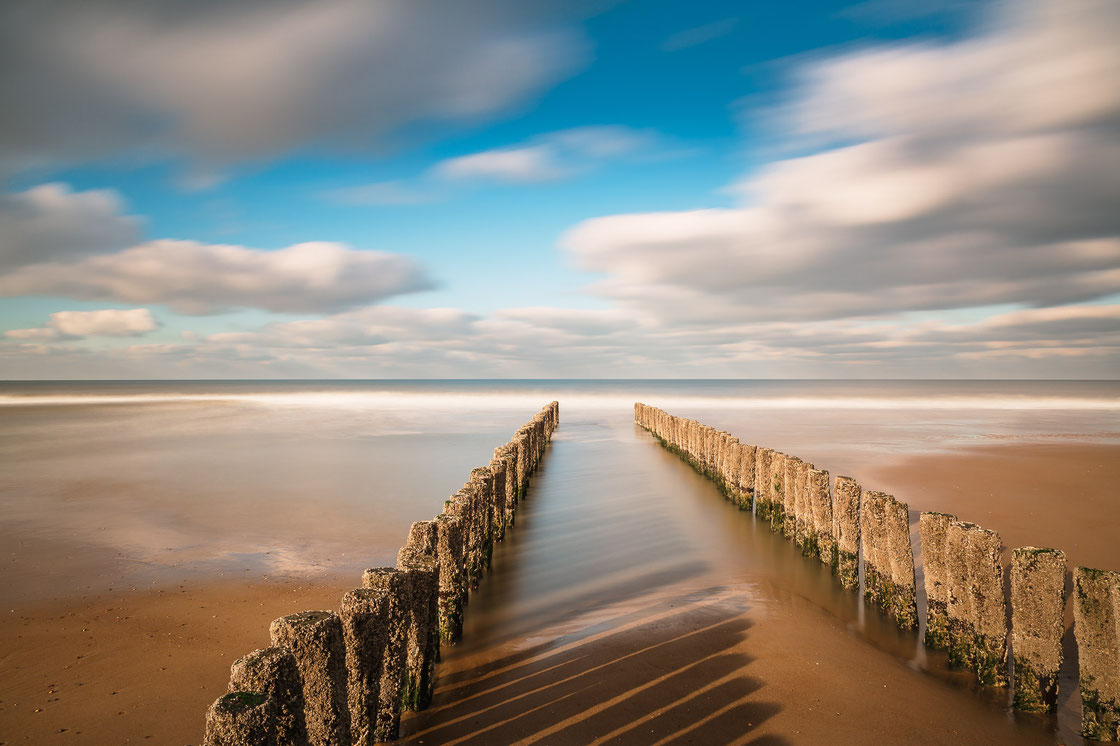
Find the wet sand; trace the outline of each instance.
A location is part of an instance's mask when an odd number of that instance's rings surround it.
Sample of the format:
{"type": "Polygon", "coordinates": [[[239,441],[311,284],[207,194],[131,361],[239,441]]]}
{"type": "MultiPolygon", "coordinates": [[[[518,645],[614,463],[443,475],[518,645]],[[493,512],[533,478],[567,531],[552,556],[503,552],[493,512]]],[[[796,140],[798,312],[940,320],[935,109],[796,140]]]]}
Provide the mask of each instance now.
{"type": "Polygon", "coordinates": [[[1009,445],[974,446],[943,453],[910,456],[882,466],[862,469],[868,482],[887,485],[908,500],[912,510],[939,510],[999,531],[1006,547],[1033,546],[1056,547],[1065,551],[1070,566],[1081,565],[1106,569],[1120,569],[1120,545],[1105,538],[1111,527],[1114,536],[1120,527],[1120,445],[1041,443],[1022,443],[1009,445]]]}
{"type": "MultiPolygon", "coordinates": [[[[471,600],[463,643],[445,650],[434,707],[405,720],[408,743],[821,743],[893,742],[1080,743],[1069,679],[1059,719],[1010,714],[1003,693],[982,691],[922,651],[916,634],[901,633],[837,585],[819,563],[803,559],[792,546],[731,506],[704,480],[633,425],[624,413],[566,413],[513,532],[495,555],[495,568],[471,600]]],[[[199,743],[205,707],[224,690],[231,661],[266,642],[268,621],[295,610],[335,607],[341,594],[359,581],[346,574],[318,573],[265,581],[255,564],[244,575],[167,577],[136,588],[113,584],[113,557],[106,553],[103,579],[76,583],[55,599],[25,597],[11,602],[0,621],[0,742],[199,743]]],[[[1090,531],[1073,544],[1083,512],[1108,505],[1120,462],[1120,447],[1076,443],[1016,444],[892,458],[889,465],[857,464],[856,476],[921,508],[950,509],[1002,532],[1008,545],[1052,539],[1077,562],[1098,560],[1107,567],[1120,567],[1120,554],[1106,531],[1090,531]],[[1076,499],[1056,500],[1052,493],[1063,485],[1076,499]]],[[[373,540],[368,547],[370,557],[396,551],[373,540]]],[[[844,467],[808,452],[826,468],[844,467]]],[[[1118,525],[1110,512],[1095,525],[1118,525]]],[[[78,547],[68,569],[87,557],[78,547]]],[[[419,505],[410,520],[429,517],[419,505]]]]}
{"type": "MultiPolygon", "coordinates": [[[[806,560],[790,545],[726,502],[712,487],[644,433],[569,420],[558,433],[517,532],[496,556],[500,567],[472,601],[463,643],[445,652],[435,705],[407,720],[408,743],[868,743],[1078,743],[1076,712],[1057,718],[1016,715],[1007,708],[1007,691],[980,690],[967,675],[947,671],[943,657],[923,655],[918,633],[903,633],[836,585],[819,562],[806,560]],[[578,489],[598,474],[596,488],[578,489]]],[[[1011,445],[1003,461],[1015,469],[1059,468],[1058,478],[1070,479],[1077,471],[1056,467],[1081,446],[1053,445],[1056,462],[1041,464],[1033,447],[1016,459],[1011,445]]],[[[939,473],[938,457],[929,457],[927,479],[939,473]]],[[[1106,490],[1094,482],[1083,489],[1106,490]]]]}
{"type": "Polygon", "coordinates": [[[185,581],[181,584],[35,603],[5,610],[0,623],[0,636],[5,642],[0,658],[0,743],[125,743],[200,744],[204,711],[226,689],[230,663],[249,651],[268,645],[268,624],[277,617],[311,608],[333,608],[350,582],[319,577],[313,582],[294,580],[268,582],[232,580],[185,581]]]}

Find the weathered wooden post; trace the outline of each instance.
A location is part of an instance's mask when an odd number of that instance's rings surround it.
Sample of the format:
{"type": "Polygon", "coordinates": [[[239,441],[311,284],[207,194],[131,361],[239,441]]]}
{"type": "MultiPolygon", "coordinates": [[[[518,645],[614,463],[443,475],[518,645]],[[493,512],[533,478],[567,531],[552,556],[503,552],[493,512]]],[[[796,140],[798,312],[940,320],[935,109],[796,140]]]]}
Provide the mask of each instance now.
{"type": "Polygon", "coordinates": [[[1014,705],[1016,709],[1032,712],[1052,712],[1056,709],[1059,670],[1063,659],[1062,645],[1066,559],[1064,553],[1055,549],[1020,547],[1013,550],[1011,573],[1012,631],[1011,635],[1014,666],[1014,705]]]}
{"type": "Polygon", "coordinates": [[[933,512],[922,512],[919,518],[919,532],[923,562],[925,588],[927,599],[927,615],[925,643],[929,648],[947,649],[950,643],[948,610],[950,581],[946,552],[947,533],[950,524],[957,520],[955,515],[933,512]]]}
{"type": "Polygon", "coordinates": [[[896,624],[902,629],[913,629],[917,627],[916,588],[912,548],[910,538],[907,505],[882,492],[865,491],[861,508],[861,539],[865,560],[865,595],[894,617],[896,624]]]}
{"type": "Polygon", "coordinates": [[[405,658],[406,626],[403,598],[407,592],[405,575],[394,568],[372,568],[363,574],[363,587],[344,594],[340,608],[346,651],[352,741],[357,746],[363,746],[395,739],[398,735],[402,707],[401,688],[405,658]]]}
{"type": "Polygon", "coordinates": [[[756,472],[756,462],[757,446],[749,444],[740,444],[739,454],[740,462],[738,471],[741,496],[739,503],[741,509],[748,511],[754,511],[756,472]]]}
{"type": "Polygon", "coordinates": [[[405,660],[401,694],[403,708],[410,710],[423,710],[430,703],[434,689],[435,675],[435,664],[439,657],[438,608],[438,589],[439,567],[435,554],[431,554],[406,546],[398,554],[397,569],[404,577],[402,600],[405,626],[405,660]]]}
{"type": "Polygon", "coordinates": [[[770,476],[773,453],[771,449],[760,446],[755,453],[755,482],[754,486],[755,514],[757,518],[769,522],[772,508],[770,476]]]}
{"type": "Polygon", "coordinates": [[[768,488],[771,502],[770,519],[770,529],[776,533],[782,533],[786,518],[784,510],[784,500],[786,465],[787,455],[776,451],[771,453],[771,461],[770,476],[768,488]]]}
{"type": "Polygon", "coordinates": [[[506,512],[506,467],[504,461],[495,454],[490,463],[489,468],[491,473],[489,483],[491,494],[492,521],[494,526],[494,538],[497,542],[504,538],[506,528],[508,524],[506,512]]]}
{"type": "Polygon", "coordinates": [[[1073,591],[1075,630],[1078,650],[1079,678],[1082,702],[1082,736],[1099,741],[1120,741],[1120,573],[1081,567],[1077,567],[1073,577],[1073,591]]]}
{"type": "Polygon", "coordinates": [[[833,502],[830,487],[830,479],[828,471],[812,468],[808,474],[808,490],[812,519],[812,531],[810,537],[810,554],[816,555],[822,563],[827,564],[835,571],[837,564],[837,551],[832,536],[832,520],[833,502]]]}
{"type": "Polygon", "coordinates": [[[1007,685],[1006,639],[1007,633],[1006,610],[1003,592],[1002,543],[998,534],[967,522],[950,521],[946,530],[945,555],[948,584],[949,656],[950,665],[960,668],[971,668],[982,685],[1007,685]]]}
{"type": "Polygon", "coordinates": [[[238,691],[224,694],[207,709],[203,746],[278,746],[279,742],[276,733],[277,717],[275,701],[268,698],[264,693],[238,691]]]}
{"type": "Polygon", "coordinates": [[[350,742],[350,720],[347,697],[347,673],[341,619],[332,611],[304,611],[274,620],[270,626],[270,636],[273,645],[291,650],[301,678],[307,729],[310,743],[316,746],[347,746],[350,742]]]}
{"type": "Polygon", "coordinates": [[[473,491],[475,498],[478,502],[483,524],[482,533],[482,572],[490,567],[496,532],[496,528],[494,520],[493,476],[488,466],[471,469],[469,486],[473,491]]]}
{"type": "Polygon", "coordinates": [[[438,615],[440,636],[443,641],[451,642],[459,639],[462,633],[463,611],[467,590],[465,566],[463,531],[463,523],[460,517],[445,513],[436,517],[435,521],[437,528],[437,556],[439,567],[438,615]]]}
{"type": "Polygon", "coordinates": [[[300,674],[297,663],[291,651],[282,647],[270,647],[254,651],[239,659],[232,665],[229,686],[229,692],[260,692],[276,703],[271,709],[276,744],[309,744],[300,674]]]}
{"type": "Polygon", "coordinates": [[[803,462],[795,456],[788,456],[783,460],[784,472],[782,482],[783,486],[782,495],[782,510],[784,517],[782,528],[783,535],[792,542],[797,540],[797,498],[799,490],[800,467],[803,462]]]}
{"type": "Polygon", "coordinates": [[[980,684],[990,686],[1006,686],[1008,682],[1007,671],[1007,617],[1004,590],[1004,575],[1002,563],[1002,542],[999,534],[993,531],[977,528],[969,531],[969,558],[975,634],[975,670],[980,684]]]}
{"type": "Polygon", "coordinates": [[[859,589],[859,559],[861,526],[860,509],[862,491],[860,486],[852,477],[838,476],[836,480],[833,519],[833,532],[834,542],[837,548],[837,561],[836,572],[843,588],[850,590],[859,589]]]}

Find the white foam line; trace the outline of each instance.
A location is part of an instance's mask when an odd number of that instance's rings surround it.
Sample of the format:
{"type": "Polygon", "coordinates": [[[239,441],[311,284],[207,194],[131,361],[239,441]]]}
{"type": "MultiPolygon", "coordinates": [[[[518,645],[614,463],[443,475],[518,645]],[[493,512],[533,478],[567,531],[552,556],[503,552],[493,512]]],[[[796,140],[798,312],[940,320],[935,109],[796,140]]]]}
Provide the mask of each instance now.
{"type": "Polygon", "coordinates": [[[1120,397],[1084,397],[991,395],[887,396],[882,397],[830,395],[814,396],[722,396],[677,394],[666,397],[638,390],[632,395],[576,393],[542,389],[538,392],[408,392],[386,391],[211,393],[69,394],[0,395],[0,407],[194,403],[233,403],[282,408],[411,410],[443,408],[448,409],[539,408],[543,402],[557,397],[564,409],[607,409],[630,408],[636,399],[664,409],[710,409],[784,410],[788,409],[833,410],[1064,410],[1113,412],[1120,410],[1120,397]]]}

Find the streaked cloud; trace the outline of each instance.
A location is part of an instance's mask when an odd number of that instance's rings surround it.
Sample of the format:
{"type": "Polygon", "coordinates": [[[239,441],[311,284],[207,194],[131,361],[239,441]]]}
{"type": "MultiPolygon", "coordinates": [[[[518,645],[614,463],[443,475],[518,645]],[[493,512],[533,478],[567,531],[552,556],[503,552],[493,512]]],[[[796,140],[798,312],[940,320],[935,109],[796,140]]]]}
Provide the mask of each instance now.
{"type": "Polygon", "coordinates": [[[567,24],[566,12],[504,0],[484,0],[473,3],[339,0],[221,3],[40,2],[16,0],[0,7],[0,103],[6,113],[0,135],[0,164],[10,168],[73,162],[125,153],[142,157],[186,156],[193,162],[191,180],[206,182],[224,165],[281,153],[306,144],[366,151],[401,135],[404,126],[419,122],[475,121],[523,104],[544,88],[578,69],[588,58],[583,33],[567,24]]]}
{"type": "Polygon", "coordinates": [[[491,179],[510,183],[546,181],[557,179],[567,175],[567,171],[556,161],[552,149],[545,145],[529,146],[491,150],[453,158],[443,161],[435,167],[434,173],[441,178],[452,180],[475,179],[491,179]]]}
{"type": "Polygon", "coordinates": [[[48,183],[20,192],[0,195],[0,271],[22,265],[80,257],[124,248],[134,243],[139,236],[139,219],[121,214],[124,210],[122,199],[112,190],[97,190],[74,192],[66,184],[48,183]]]}
{"type": "Polygon", "coordinates": [[[1072,360],[1086,376],[1107,376],[1120,358],[1120,305],[998,311],[976,322],[901,317],[888,323],[853,323],[839,319],[807,322],[740,320],[734,323],[688,328],[662,325],[654,319],[614,309],[518,308],[483,316],[451,308],[415,309],[379,305],[302,321],[272,323],[256,330],[195,336],[178,343],[139,344],[96,352],[37,338],[7,339],[0,343],[0,359],[16,375],[23,366],[46,360],[60,373],[84,369],[122,378],[141,372],[159,376],[215,375],[387,377],[484,377],[498,374],[515,377],[801,377],[984,376],[1022,377],[1026,361],[1032,375],[1066,377],[1072,360]]]}
{"type": "Polygon", "coordinates": [[[397,295],[431,288],[434,284],[423,268],[410,258],[384,252],[355,250],[339,243],[306,242],[270,252],[238,246],[205,244],[191,241],[159,240],[143,243],[120,252],[90,257],[74,263],[31,264],[0,276],[0,296],[41,295],[142,304],[161,303],[183,314],[209,314],[237,308],[254,308],[277,312],[326,312],[358,306],[397,295]]]}
{"type": "Polygon", "coordinates": [[[614,125],[581,127],[544,134],[526,143],[474,153],[444,160],[431,169],[432,175],[445,180],[461,180],[482,179],[510,183],[524,183],[552,181],[592,170],[606,160],[640,156],[651,157],[658,155],[662,147],[661,139],[655,132],[614,125]]]}
{"type": "Polygon", "coordinates": [[[771,164],[740,182],[741,208],[608,216],[578,224],[561,243],[581,267],[605,275],[593,290],[630,308],[659,317],[666,324],[722,324],[737,320],[819,320],[885,316],[911,311],[998,305],[1051,306],[1091,301],[1120,291],[1120,144],[1114,136],[1120,126],[1120,5],[1106,1],[1007,3],[977,35],[940,44],[913,42],[856,51],[807,65],[793,98],[775,115],[791,146],[813,145],[819,152],[771,164]],[[844,143],[820,151],[821,143],[844,143]]]}
{"type": "Polygon", "coordinates": [[[73,192],[65,185],[51,184],[7,196],[0,204],[5,229],[0,235],[0,297],[39,295],[140,304],[163,304],[183,314],[210,314],[232,309],[253,308],[276,312],[335,312],[434,287],[434,282],[421,264],[406,256],[378,251],[358,250],[336,242],[305,242],[275,250],[167,239],[135,242],[137,219],[121,216],[122,200],[113,191],[73,192]]]}

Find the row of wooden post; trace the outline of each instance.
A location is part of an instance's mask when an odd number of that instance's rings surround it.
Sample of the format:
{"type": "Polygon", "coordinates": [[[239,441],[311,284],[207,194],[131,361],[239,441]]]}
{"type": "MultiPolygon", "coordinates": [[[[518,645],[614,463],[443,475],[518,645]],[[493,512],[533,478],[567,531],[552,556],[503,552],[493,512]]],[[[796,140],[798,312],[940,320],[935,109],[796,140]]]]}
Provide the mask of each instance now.
{"type": "Polygon", "coordinates": [[[507,443],[496,449],[488,466],[471,470],[469,482],[446,502],[442,513],[433,519],[412,524],[406,544],[399,551],[396,566],[365,570],[361,587],[344,594],[338,611],[307,611],[279,618],[270,625],[271,647],[252,652],[232,665],[228,692],[211,705],[206,716],[205,746],[365,746],[398,738],[402,710],[422,710],[431,702],[441,641],[450,643],[461,636],[465,601],[490,564],[491,553],[514,520],[518,504],[558,422],[559,406],[555,401],[546,406],[507,443]]]}
{"type": "MultiPolygon", "coordinates": [[[[729,499],[796,543],[805,554],[829,565],[845,589],[859,589],[859,559],[862,552],[864,596],[890,614],[901,629],[918,629],[916,578],[907,504],[881,492],[864,490],[850,477],[838,476],[832,486],[828,473],[796,457],[763,447],[742,443],[730,434],[637,402],[634,420],[719,486],[729,499]]],[[[972,670],[982,685],[1007,686],[1013,679],[1015,708],[1033,712],[1052,712],[1056,707],[1064,625],[1066,561],[1061,550],[1031,547],[1014,548],[1010,570],[1011,602],[1010,637],[1014,676],[1008,677],[1009,628],[1004,590],[1003,544],[998,533],[943,513],[925,512],[919,515],[919,533],[927,606],[925,644],[948,651],[951,666],[972,670]]],[[[1120,741],[1120,573],[1079,567],[1073,571],[1073,602],[1082,704],[1082,735],[1100,741],[1120,741]]]]}

